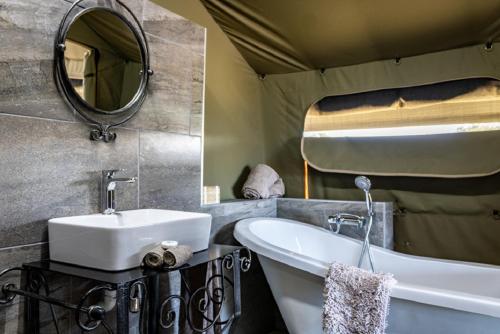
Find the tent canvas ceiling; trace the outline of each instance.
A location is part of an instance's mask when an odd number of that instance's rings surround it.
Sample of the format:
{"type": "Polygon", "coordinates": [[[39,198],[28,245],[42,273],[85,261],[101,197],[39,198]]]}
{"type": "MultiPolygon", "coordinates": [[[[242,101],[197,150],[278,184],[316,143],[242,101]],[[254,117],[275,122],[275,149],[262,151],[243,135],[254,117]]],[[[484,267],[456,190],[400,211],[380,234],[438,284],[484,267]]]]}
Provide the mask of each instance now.
{"type": "Polygon", "coordinates": [[[422,0],[414,1],[386,0],[240,0],[201,0],[214,18],[253,69],[259,74],[272,74],[296,72],[324,68],[329,68],[387,59],[411,56],[491,42],[500,41],[500,0],[422,0]]]}
{"type": "MultiPolygon", "coordinates": [[[[220,184],[223,198],[233,189],[241,190],[241,182],[230,188],[242,169],[263,161],[277,170],[287,185],[287,197],[301,197],[303,193],[303,160],[299,150],[306,111],[311,104],[326,96],[356,93],[398,87],[406,87],[467,78],[490,77],[500,79],[500,43],[495,44],[489,53],[482,46],[489,40],[498,40],[500,0],[416,0],[412,1],[308,0],[154,0],[189,17],[194,17],[208,27],[204,170],[206,184],[220,184]],[[283,75],[271,75],[260,82],[229,42],[229,37],[257,74],[288,73],[283,75]],[[392,59],[415,54],[396,65],[392,59]],[[224,30],[226,35],[217,28],[212,16],[224,30]],[[202,2],[209,10],[212,17],[201,7],[202,2]],[[317,68],[330,68],[321,74],[317,68]]],[[[498,213],[500,174],[490,176],[462,179],[371,176],[374,187],[373,196],[376,201],[393,201],[395,206],[394,229],[396,250],[410,254],[489,263],[500,263],[497,255],[500,251],[498,213]]],[[[363,195],[353,184],[353,175],[320,172],[310,167],[311,198],[324,198],[344,200],[363,200],[363,195]]]]}

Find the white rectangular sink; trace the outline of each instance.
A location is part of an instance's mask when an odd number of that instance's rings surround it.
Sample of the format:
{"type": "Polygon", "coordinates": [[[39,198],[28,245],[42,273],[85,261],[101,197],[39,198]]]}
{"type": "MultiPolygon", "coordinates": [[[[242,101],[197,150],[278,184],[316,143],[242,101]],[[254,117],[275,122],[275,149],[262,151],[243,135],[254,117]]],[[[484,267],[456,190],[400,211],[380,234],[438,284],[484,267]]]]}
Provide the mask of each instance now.
{"type": "Polygon", "coordinates": [[[110,271],[118,271],[138,267],[144,255],[154,246],[165,240],[176,240],[179,244],[190,245],[194,252],[203,250],[208,248],[212,216],[208,214],[166,210],[145,209],[139,210],[124,211],[109,215],[100,214],[50,219],[48,223],[49,237],[49,248],[51,260],[73,264],[86,267],[110,271]]]}

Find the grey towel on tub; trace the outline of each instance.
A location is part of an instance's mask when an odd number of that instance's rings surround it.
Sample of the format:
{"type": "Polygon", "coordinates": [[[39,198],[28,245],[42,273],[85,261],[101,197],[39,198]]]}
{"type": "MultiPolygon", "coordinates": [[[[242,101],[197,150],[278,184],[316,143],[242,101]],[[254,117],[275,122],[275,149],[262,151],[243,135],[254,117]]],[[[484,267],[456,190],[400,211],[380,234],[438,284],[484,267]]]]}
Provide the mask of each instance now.
{"type": "Polygon", "coordinates": [[[264,164],[259,164],[252,169],[243,187],[242,192],[244,197],[248,199],[268,199],[271,195],[271,188],[279,179],[279,175],[270,167],[264,164]]]}
{"type": "Polygon", "coordinates": [[[330,267],[325,279],[324,292],[323,323],[323,329],[325,334],[385,334],[386,321],[390,299],[390,293],[396,281],[391,274],[373,273],[354,267],[338,263],[333,263],[330,267]]]}

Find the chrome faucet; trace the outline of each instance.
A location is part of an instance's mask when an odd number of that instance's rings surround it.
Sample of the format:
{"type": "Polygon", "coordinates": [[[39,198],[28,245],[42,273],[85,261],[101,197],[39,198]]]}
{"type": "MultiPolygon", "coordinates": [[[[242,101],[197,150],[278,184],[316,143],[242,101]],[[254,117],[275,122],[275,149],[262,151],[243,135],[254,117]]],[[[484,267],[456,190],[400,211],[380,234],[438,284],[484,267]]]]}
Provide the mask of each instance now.
{"type": "Polygon", "coordinates": [[[128,178],[114,178],[115,173],[119,172],[124,170],[116,169],[118,170],[102,170],[101,189],[101,206],[103,214],[112,214],[116,211],[115,191],[117,182],[135,183],[137,179],[136,177],[128,178]]]}
{"type": "Polygon", "coordinates": [[[353,214],[341,213],[328,217],[328,223],[330,228],[333,232],[339,234],[341,226],[346,225],[351,226],[355,226],[360,229],[366,228],[366,230],[362,248],[358,263],[358,267],[361,267],[366,253],[368,253],[368,257],[371,270],[374,272],[374,268],[373,257],[371,253],[369,237],[375,214],[373,208],[373,202],[369,191],[371,187],[371,182],[366,176],[358,176],[355,180],[356,187],[364,191],[365,195],[365,200],[367,208],[367,217],[358,216],[353,214]],[[331,225],[336,225],[334,230],[331,225]]]}
{"type": "Polygon", "coordinates": [[[355,215],[346,213],[339,213],[334,216],[328,216],[328,223],[330,228],[334,233],[339,234],[341,226],[345,225],[350,226],[354,226],[361,229],[365,226],[366,222],[365,217],[355,215]],[[333,224],[335,227],[335,229],[332,228],[333,224]]]}

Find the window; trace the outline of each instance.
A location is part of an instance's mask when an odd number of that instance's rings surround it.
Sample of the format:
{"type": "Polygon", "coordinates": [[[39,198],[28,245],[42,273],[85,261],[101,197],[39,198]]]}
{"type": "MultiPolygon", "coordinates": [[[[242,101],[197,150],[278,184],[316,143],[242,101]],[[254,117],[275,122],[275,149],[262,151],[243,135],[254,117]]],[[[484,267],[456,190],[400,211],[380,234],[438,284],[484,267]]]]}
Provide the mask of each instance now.
{"type": "Polygon", "coordinates": [[[370,137],[423,135],[500,130],[500,81],[485,78],[452,81],[428,85],[405,88],[388,89],[370,92],[338,96],[332,96],[324,98],[310,107],[306,115],[304,131],[304,137],[327,137],[331,138],[348,137],[370,137]]]}

